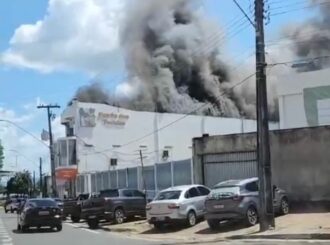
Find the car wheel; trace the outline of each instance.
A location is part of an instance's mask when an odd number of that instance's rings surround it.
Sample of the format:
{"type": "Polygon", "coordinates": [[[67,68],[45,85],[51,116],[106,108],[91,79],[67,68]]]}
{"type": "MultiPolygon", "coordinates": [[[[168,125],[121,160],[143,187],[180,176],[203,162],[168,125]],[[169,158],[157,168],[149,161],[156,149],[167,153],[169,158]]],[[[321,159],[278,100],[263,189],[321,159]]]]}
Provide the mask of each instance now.
{"type": "Polygon", "coordinates": [[[21,231],[21,225],[19,223],[17,226],[17,231],[21,231]]]}
{"type": "Polygon", "coordinates": [[[124,210],[120,208],[117,208],[114,213],[114,220],[116,224],[122,224],[124,221],[125,217],[124,210]]]}
{"type": "Polygon", "coordinates": [[[281,199],[280,208],[280,214],[285,215],[289,213],[289,203],[287,199],[288,198],[283,198],[281,199]]]}
{"type": "Polygon", "coordinates": [[[195,212],[193,211],[189,211],[187,217],[187,223],[189,227],[195,226],[197,222],[197,218],[195,212]]]}
{"type": "Polygon", "coordinates": [[[80,217],[76,216],[71,216],[71,219],[73,223],[78,223],[80,221],[80,217]]]}
{"type": "Polygon", "coordinates": [[[251,206],[247,209],[246,214],[246,222],[248,226],[253,226],[257,224],[258,222],[258,214],[256,208],[252,206],[251,206]]]}
{"type": "Polygon", "coordinates": [[[23,232],[27,232],[29,229],[29,227],[25,225],[21,226],[22,233],[23,232]]]}
{"type": "Polygon", "coordinates": [[[160,230],[164,227],[163,223],[158,222],[153,224],[155,229],[160,230]]]}
{"type": "Polygon", "coordinates": [[[59,233],[62,229],[62,225],[57,225],[56,228],[59,233]]]}
{"type": "Polygon", "coordinates": [[[9,210],[5,209],[5,213],[8,213],[8,211],[9,210]]]}
{"type": "Polygon", "coordinates": [[[11,208],[10,211],[12,213],[15,211],[11,208]]]}
{"type": "Polygon", "coordinates": [[[98,228],[99,222],[99,220],[97,219],[89,219],[87,222],[88,225],[90,229],[94,229],[98,228]]]}
{"type": "Polygon", "coordinates": [[[211,230],[218,230],[220,227],[220,221],[215,219],[209,219],[211,220],[207,220],[208,225],[211,230]]]}

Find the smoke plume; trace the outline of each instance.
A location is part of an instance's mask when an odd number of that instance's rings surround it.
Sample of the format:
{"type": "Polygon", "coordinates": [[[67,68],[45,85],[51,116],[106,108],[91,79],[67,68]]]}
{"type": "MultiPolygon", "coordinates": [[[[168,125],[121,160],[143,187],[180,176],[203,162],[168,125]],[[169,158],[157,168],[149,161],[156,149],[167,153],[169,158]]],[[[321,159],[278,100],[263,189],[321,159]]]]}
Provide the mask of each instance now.
{"type": "Polygon", "coordinates": [[[296,56],[300,58],[307,58],[322,57],[317,59],[310,63],[307,69],[311,70],[320,69],[325,67],[329,67],[330,63],[330,59],[324,56],[330,56],[330,3],[319,0],[311,0],[311,4],[318,8],[320,14],[316,17],[305,22],[303,24],[292,27],[286,29],[285,32],[293,42],[294,45],[293,48],[296,56]]]}
{"type": "Polygon", "coordinates": [[[93,85],[89,88],[85,87],[79,90],[76,95],[77,100],[100,103],[104,101],[134,110],[180,113],[190,113],[217,116],[255,118],[255,90],[230,89],[233,85],[240,81],[231,75],[227,65],[223,60],[224,55],[219,48],[224,45],[222,32],[216,24],[204,18],[193,0],[168,0],[164,1],[144,0],[142,5],[139,1],[131,1],[126,7],[126,17],[121,28],[121,45],[124,51],[128,79],[124,85],[133,89],[134,93],[114,99],[109,97],[100,86],[93,85]]]}

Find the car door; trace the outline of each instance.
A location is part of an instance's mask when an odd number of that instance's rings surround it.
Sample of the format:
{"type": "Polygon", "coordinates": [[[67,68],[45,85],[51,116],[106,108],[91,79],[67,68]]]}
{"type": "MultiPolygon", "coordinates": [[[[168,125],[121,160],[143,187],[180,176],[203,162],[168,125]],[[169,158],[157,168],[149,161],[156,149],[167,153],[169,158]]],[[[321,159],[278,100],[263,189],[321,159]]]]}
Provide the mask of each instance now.
{"type": "Polygon", "coordinates": [[[126,190],[122,190],[122,196],[121,198],[124,205],[124,210],[127,216],[128,215],[135,215],[134,213],[135,209],[134,208],[135,204],[134,202],[133,191],[128,189],[124,189],[126,190]]]}
{"type": "Polygon", "coordinates": [[[141,192],[137,190],[132,190],[134,202],[134,210],[137,215],[145,215],[145,208],[146,206],[145,195],[141,192]]]}
{"type": "Polygon", "coordinates": [[[199,198],[198,202],[199,202],[198,206],[200,207],[200,211],[201,210],[199,215],[204,215],[205,209],[205,200],[207,195],[209,195],[210,191],[209,189],[203,186],[198,186],[197,189],[199,193],[200,198],[199,198]]]}
{"type": "Polygon", "coordinates": [[[202,197],[199,193],[196,187],[192,187],[187,191],[185,196],[186,200],[186,204],[188,208],[193,206],[196,211],[196,215],[198,216],[200,215],[202,211],[202,207],[200,201],[202,197]]]}

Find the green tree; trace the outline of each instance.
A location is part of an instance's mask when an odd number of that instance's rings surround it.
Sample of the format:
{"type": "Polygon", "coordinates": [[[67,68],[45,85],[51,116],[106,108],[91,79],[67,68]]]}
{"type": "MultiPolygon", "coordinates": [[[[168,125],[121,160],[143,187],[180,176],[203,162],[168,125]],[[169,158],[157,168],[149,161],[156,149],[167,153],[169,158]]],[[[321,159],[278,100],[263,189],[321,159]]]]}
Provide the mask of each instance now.
{"type": "Polygon", "coordinates": [[[9,193],[13,193],[28,194],[32,186],[32,181],[30,173],[27,171],[23,171],[25,172],[19,172],[15,174],[15,176],[10,179],[9,180],[7,183],[7,192],[9,193]]]}
{"type": "Polygon", "coordinates": [[[4,168],[3,167],[4,155],[4,149],[1,143],[1,139],[0,141],[0,169],[4,168]]]}

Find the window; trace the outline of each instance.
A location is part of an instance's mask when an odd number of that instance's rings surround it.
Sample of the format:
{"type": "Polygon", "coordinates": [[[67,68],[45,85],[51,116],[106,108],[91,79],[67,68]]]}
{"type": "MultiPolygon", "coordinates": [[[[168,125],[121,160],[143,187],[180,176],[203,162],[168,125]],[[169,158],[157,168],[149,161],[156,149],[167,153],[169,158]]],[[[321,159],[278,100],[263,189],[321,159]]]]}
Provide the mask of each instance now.
{"type": "Polygon", "coordinates": [[[28,202],[27,202],[26,206],[33,207],[57,207],[57,203],[55,201],[46,199],[37,199],[33,200],[33,199],[28,202]]]}
{"type": "Polygon", "coordinates": [[[123,196],[126,197],[133,197],[133,193],[132,190],[123,190],[122,193],[123,196]]]}
{"type": "Polygon", "coordinates": [[[163,191],[162,193],[161,191],[155,199],[156,200],[172,200],[179,199],[181,192],[182,191],[163,191]]]}
{"type": "Polygon", "coordinates": [[[201,196],[205,196],[209,194],[210,192],[210,190],[204,187],[201,186],[197,187],[197,188],[201,196]]]}
{"type": "Polygon", "coordinates": [[[100,197],[117,197],[119,196],[118,191],[119,190],[103,190],[105,191],[100,191],[100,197]]]}
{"type": "Polygon", "coordinates": [[[245,188],[247,191],[254,192],[258,191],[258,184],[255,180],[255,182],[253,182],[246,184],[245,188]]]}
{"type": "Polygon", "coordinates": [[[192,188],[188,190],[185,195],[185,198],[191,198],[199,196],[199,194],[196,188],[192,188]]]}
{"type": "Polygon", "coordinates": [[[141,192],[137,190],[133,190],[132,193],[133,191],[133,196],[136,197],[144,197],[144,194],[141,192]]]}

